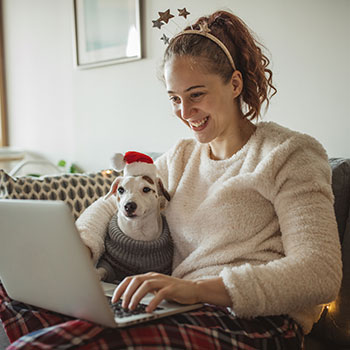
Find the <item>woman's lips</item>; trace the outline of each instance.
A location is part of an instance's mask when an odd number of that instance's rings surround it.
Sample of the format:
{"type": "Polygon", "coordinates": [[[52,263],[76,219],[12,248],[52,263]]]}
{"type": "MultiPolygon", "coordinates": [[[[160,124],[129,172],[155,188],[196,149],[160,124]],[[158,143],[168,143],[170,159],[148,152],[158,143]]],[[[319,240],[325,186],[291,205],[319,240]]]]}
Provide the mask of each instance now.
{"type": "Polygon", "coordinates": [[[194,121],[189,122],[189,123],[191,127],[194,131],[200,131],[204,129],[207,125],[208,124],[209,116],[206,117],[200,120],[194,121]]]}

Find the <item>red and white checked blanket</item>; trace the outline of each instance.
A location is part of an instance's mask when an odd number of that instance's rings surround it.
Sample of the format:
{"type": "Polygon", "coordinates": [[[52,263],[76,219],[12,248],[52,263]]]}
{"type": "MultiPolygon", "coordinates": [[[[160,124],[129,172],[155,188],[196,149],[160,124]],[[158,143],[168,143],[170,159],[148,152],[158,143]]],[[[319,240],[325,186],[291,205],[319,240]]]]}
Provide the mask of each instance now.
{"type": "Polygon", "coordinates": [[[0,317],[11,343],[7,350],[23,349],[28,350],[39,350],[56,349],[60,350],[73,349],[88,350],[135,349],[169,349],[173,350],[193,349],[197,350],[214,349],[219,350],[228,349],[247,350],[298,349],[302,348],[303,337],[301,329],[293,320],[286,316],[262,317],[248,320],[235,317],[226,308],[209,305],[197,310],[164,318],[139,325],[122,329],[107,328],[82,320],[68,317],[11,300],[0,282],[0,317]]]}

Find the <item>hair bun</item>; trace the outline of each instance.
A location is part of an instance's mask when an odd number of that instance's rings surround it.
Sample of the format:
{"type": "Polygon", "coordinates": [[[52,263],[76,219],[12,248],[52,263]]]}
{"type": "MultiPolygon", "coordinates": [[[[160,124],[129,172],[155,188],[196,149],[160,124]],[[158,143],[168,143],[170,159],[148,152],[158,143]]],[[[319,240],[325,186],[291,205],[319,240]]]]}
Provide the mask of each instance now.
{"type": "Polygon", "coordinates": [[[225,26],[227,21],[225,21],[227,20],[221,17],[222,16],[217,16],[214,20],[212,24],[214,25],[221,26],[221,27],[225,26]]]}

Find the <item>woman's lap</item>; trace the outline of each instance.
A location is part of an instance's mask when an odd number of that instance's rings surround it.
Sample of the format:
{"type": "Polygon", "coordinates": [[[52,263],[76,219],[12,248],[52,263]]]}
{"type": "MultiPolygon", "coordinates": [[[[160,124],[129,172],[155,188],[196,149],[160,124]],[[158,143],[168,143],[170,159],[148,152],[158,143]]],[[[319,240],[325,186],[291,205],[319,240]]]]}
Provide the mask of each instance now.
{"type": "Polygon", "coordinates": [[[12,301],[4,293],[0,284],[0,315],[7,333],[12,343],[7,350],[22,349],[73,349],[88,350],[131,349],[220,349],[301,349],[302,334],[300,329],[295,322],[286,316],[262,317],[248,320],[234,317],[224,308],[207,305],[200,309],[187,313],[175,315],[140,325],[119,329],[106,328],[84,321],[75,319],[33,308],[27,305],[12,301]]]}

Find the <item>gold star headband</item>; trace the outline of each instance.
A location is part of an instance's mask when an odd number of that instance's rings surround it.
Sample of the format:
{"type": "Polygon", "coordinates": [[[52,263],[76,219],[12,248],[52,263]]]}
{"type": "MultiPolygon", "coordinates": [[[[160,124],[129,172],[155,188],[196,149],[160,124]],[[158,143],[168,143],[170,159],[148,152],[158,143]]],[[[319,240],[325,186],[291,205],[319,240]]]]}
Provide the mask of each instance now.
{"type": "MultiPolygon", "coordinates": [[[[191,34],[200,35],[205,37],[217,44],[223,51],[227,57],[233,69],[233,70],[237,70],[235,64],[231,54],[223,42],[211,33],[211,31],[207,23],[200,23],[197,31],[191,26],[192,29],[184,30],[173,36],[172,40],[180,36],[185,35],[191,34]]],[[[168,24],[169,20],[175,16],[170,13],[170,8],[164,12],[158,12],[159,16],[158,20],[153,20],[153,27],[160,29],[164,24],[168,24]]],[[[189,13],[186,8],[178,9],[178,16],[183,16],[186,20],[189,13]]],[[[170,38],[163,33],[163,35],[160,39],[164,41],[164,44],[170,44],[170,38]]]]}
{"type": "MultiPolygon", "coordinates": [[[[159,16],[160,17],[156,20],[152,20],[153,26],[154,28],[163,29],[161,28],[164,24],[168,24],[170,19],[176,17],[170,13],[170,9],[169,9],[164,12],[158,12],[159,16]]],[[[181,9],[178,9],[178,16],[181,17],[181,16],[187,19],[187,17],[190,13],[185,8],[181,9]]],[[[164,35],[160,39],[164,41],[164,44],[169,44],[170,40],[170,39],[167,35],[163,34],[164,35]]],[[[176,21],[174,23],[177,25],[176,21]]]]}

